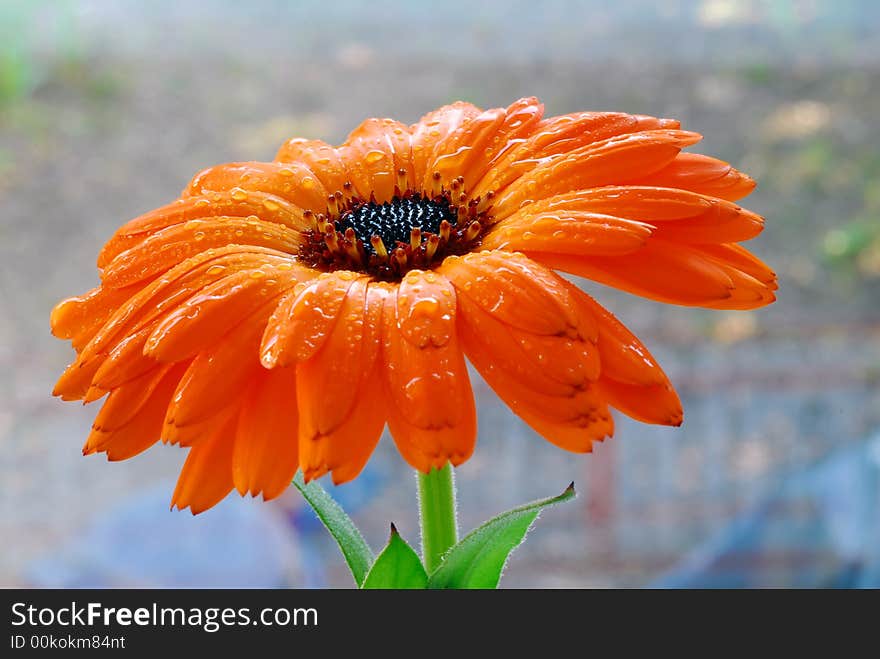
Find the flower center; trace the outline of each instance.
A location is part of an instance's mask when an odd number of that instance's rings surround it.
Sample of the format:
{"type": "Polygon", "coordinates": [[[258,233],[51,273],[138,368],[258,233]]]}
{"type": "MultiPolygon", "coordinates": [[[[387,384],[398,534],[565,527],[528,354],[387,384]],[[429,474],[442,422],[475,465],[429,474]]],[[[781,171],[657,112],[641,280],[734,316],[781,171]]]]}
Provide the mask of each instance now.
{"type": "Polygon", "coordinates": [[[395,196],[390,201],[380,204],[371,201],[344,212],[336,222],[336,229],[344,234],[349,227],[353,229],[356,237],[361,240],[368,255],[377,254],[372,242],[373,236],[377,236],[386,247],[410,243],[413,229],[418,229],[420,234],[439,234],[441,225],[444,220],[451,223],[457,222],[455,212],[444,197],[436,201],[427,197],[403,197],[395,196]]]}
{"type": "Polygon", "coordinates": [[[343,190],[329,196],[326,213],[305,213],[313,226],[305,232],[306,241],[299,256],[311,266],[328,271],[346,269],[365,272],[381,280],[398,280],[411,269],[425,269],[449,255],[466,253],[476,246],[484,229],[491,224],[490,208],[492,192],[485,199],[471,198],[465,193],[461,176],[447,185],[443,184],[439,173],[434,173],[432,191],[419,191],[406,187],[406,171],[401,169],[398,173],[398,184],[390,200],[379,203],[372,194],[368,201],[354,196],[352,184],[346,183],[343,190]]]}

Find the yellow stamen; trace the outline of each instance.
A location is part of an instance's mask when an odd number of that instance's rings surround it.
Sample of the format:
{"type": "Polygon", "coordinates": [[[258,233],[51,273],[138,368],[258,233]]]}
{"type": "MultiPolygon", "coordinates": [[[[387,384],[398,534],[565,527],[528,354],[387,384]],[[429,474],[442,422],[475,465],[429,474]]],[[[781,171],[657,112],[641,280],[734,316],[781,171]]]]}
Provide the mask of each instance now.
{"type": "Polygon", "coordinates": [[[477,221],[475,221],[470,224],[465,232],[464,239],[467,242],[474,240],[480,233],[482,229],[481,224],[477,221]]]}
{"type": "Polygon", "coordinates": [[[393,253],[393,257],[401,269],[405,268],[408,260],[405,252],[403,248],[396,248],[393,253]]]}
{"type": "Polygon", "coordinates": [[[432,259],[437,250],[439,246],[440,241],[440,237],[436,234],[429,234],[426,244],[426,256],[428,260],[432,259]]]}
{"type": "Polygon", "coordinates": [[[447,220],[443,220],[440,225],[439,229],[440,233],[439,232],[440,237],[444,242],[448,242],[451,232],[452,226],[447,220]]]}
{"type": "Polygon", "coordinates": [[[379,257],[383,259],[387,259],[388,253],[383,241],[379,235],[374,234],[370,240],[372,246],[375,252],[379,257]]]}

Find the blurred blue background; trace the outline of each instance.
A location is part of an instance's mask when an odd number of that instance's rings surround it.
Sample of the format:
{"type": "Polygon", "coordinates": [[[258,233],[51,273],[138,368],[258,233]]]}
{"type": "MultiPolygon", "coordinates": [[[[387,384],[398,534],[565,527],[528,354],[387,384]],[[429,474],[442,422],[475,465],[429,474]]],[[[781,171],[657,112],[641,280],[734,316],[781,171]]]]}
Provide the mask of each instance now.
{"type": "MultiPolygon", "coordinates": [[[[459,472],[461,522],[467,527],[522,501],[556,493],[573,479],[582,495],[573,503],[545,514],[528,543],[513,556],[503,586],[880,586],[880,444],[880,221],[880,4],[867,0],[709,0],[589,2],[313,2],[0,0],[0,519],[0,585],[350,585],[343,562],[293,491],[272,505],[233,498],[198,518],[167,511],[174,478],[186,454],[177,448],[157,447],[131,461],[115,464],[79,455],[96,409],[61,403],[48,394],[72,352],[48,334],[48,313],[56,301],[96,285],[94,260],[100,246],[120,223],[174,198],[197,169],[224,161],[271,158],[280,142],[293,135],[339,141],[365,116],[391,116],[410,123],[442,103],[462,98],[483,106],[502,106],[521,96],[539,95],[549,115],[585,109],[616,110],[675,117],[707,137],[696,150],[725,159],[757,178],[760,187],[743,203],[767,218],[766,232],[749,246],[780,273],[779,302],[750,313],[671,308],[586,283],[655,353],[679,390],[686,410],[682,429],[652,428],[619,417],[616,437],[589,456],[570,457],[532,434],[475,378],[481,430],[476,455],[459,472]]],[[[390,520],[412,541],[418,541],[413,477],[386,437],[363,478],[337,491],[376,548],[384,542],[390,520]]]]}

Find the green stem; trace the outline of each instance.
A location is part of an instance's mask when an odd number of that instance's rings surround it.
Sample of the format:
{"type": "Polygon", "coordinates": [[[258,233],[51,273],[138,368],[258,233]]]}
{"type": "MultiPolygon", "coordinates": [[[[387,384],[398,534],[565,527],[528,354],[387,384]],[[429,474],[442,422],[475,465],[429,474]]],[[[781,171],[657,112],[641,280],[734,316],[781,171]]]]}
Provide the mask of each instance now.
{"type": "Polygon", "coordinates": [[[418,472],[418,488],[423,559],[429,575],[438,567],[444,554],[457,542],[457,527],[454,476],[451,465],[447,463],[443,468],[431,470],[428,474],[418,472]]]}

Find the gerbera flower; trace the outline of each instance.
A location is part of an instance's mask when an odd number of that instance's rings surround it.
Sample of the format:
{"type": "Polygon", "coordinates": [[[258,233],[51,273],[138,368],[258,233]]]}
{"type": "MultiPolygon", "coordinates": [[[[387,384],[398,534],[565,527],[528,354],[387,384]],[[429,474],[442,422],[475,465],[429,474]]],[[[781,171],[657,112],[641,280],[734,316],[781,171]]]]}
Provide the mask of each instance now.
{"type": "Polygon", "coordinates": [[[543,105],[531,97],[488,112],[462,101],[439,109],[410,126],[388,119],[367,119],[338,148],[316,140],[293,139],[282,146],[273,162],[226,163],[200,172],[174,202],[131,221],[118,230],[98,256],[101,286],[57,305],[51,318],[53,334],[70,340],[79,355],[56,384],[55,395],[90,402],[106,397],[83,451],[125,460],[161,440],[190,448],[172,502],[196,512],[209,508],[233,489],[270,499],[282,493],[299,467],[308,480],[329,472],[338,484],[361,472],[387,423],[403,459],[420,471],[466,461],[475,448],[476,416],[465,356],[516,414],[547,440],[571,452],[590,452],[593,442],[612,435],[611,407],[646,423],[679,425],[683,414],[677,394],[650,353],[612,314],[554,270],[580,275],[660,302],[723,309],[751,309],[774,301],[775,274],[738,244],[759,234],[763,219],[733,203],[753,190],[754,181],[719,160],[680,152],[701,138],[672,119],[590,111],[543,119],[543,105]]]}

